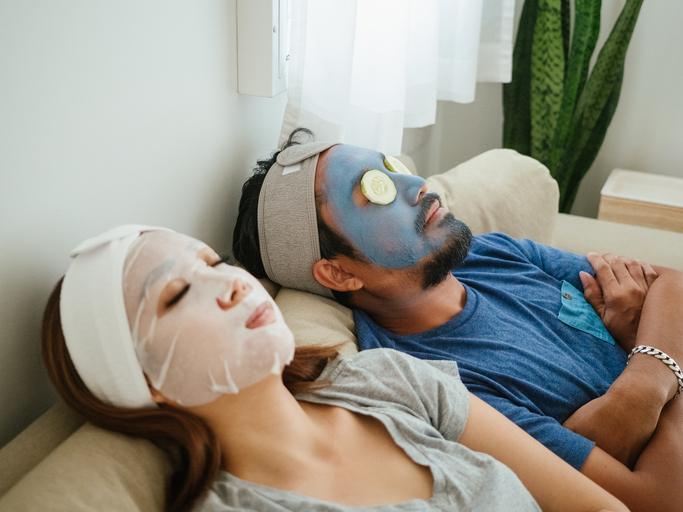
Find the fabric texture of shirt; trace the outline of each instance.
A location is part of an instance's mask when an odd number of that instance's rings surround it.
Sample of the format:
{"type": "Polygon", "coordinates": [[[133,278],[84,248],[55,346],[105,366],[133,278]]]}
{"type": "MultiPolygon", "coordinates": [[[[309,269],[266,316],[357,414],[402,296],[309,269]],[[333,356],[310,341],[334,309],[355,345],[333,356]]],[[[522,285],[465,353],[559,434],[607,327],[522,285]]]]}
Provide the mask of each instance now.
{"type": "Polygon", "coordinates": [[[597,315],[582,297],[579,271],[594,273],[585,256],[581,256],[526,240],[515,240],[502,233],[474,236],[471,249],[463,265],[453,270],[453,274],[465,287],[467,299],[464,309],[450,321],[429,331],[407,336],[397,335],[378,326],[364,312],[354,311],[360,350],[383,347],[396,349],[423,359],[454,360],[458,362],[461,378],[470,391],[497,409],[579,471],[595,443],[562,427],[562,423],[581,406],[604,394],[625,367],[627,356],[619,345],[615,345],[597,315]]]}
{"type": "Polygon", "coordinates": [[[330,387],[311,393],[296,395],[296,399],[343,407],[353,412],[371,416],[382,422],[394,441],[416,463],[430,468],[434,481],[432,498],[427,501],[415,499],[400,503],[373,507],[351,507],[324,501],[297,493],[276,489],[240,479],[224,471],[220,472],[209,494],[196,510],[204,512],[252,511],[267,512],[295,511],[302,512],[367,510],[393,512],[403,511],[484,510],[488,512],[505,511],[537,511],[541,509],[511,470],[488,455],[472,451],[457,442],[465,426],[469,408],[469,396],[458,376],[457,364],[451,361],[424,362],[392,350],[370,350],[348,358],[338,359],[328,364],[319,379],[331,381],[330,387]]]}

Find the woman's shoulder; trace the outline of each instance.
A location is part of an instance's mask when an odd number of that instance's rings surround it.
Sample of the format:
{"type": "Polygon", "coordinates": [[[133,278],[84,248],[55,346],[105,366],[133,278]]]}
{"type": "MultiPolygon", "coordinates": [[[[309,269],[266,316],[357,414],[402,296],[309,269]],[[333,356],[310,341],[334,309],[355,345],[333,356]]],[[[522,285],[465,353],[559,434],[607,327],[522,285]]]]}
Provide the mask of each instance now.
{"type": "Polygon", "coordinates": [[[364,407],[392,408],[397,406],[410,409],[415,413],[423,413],[425,419],[433,415],[443,401],[466,404],[467,392],[459,377],[456,363],[452,361],[423,361],[393,349],[380,348],[363,351],[354,356],[333,361],[323,372],[319,379],[329,381],[330,385],[303,399],[311,399],[315,401],[343,400],[364,407]]]}
{"type": "Polygon", "coordinates": [[[333,380],[343,375],[360,373],[365,374],[367,370],[373,370],[370,375],[381,375],[387,377],[396,374],[407,376],[426,373],[433,376],[439,373],[444,373],[451,377],[460,378],[456,361],[442,361],[422,360],[400,351],[388,348],[376,348],[362,351],[352,356],[339,358],[329,363],[321,375],[321,379],[333,380]]]}

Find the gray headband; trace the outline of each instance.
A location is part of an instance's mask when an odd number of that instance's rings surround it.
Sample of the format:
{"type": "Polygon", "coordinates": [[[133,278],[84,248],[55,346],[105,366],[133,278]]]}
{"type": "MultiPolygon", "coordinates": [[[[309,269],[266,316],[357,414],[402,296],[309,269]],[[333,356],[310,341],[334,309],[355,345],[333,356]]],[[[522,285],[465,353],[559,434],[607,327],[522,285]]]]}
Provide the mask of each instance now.
{"type": "Polygon", "coordinates": [[[305,291],[332,298],[331,291],[317,282],[312,273],[312,266],[321,259],[318,234],[315,198],[315,175],[319,154],[337,143],[333,142],[314,142],[306,144],[292,146],[279,153],[276,162],[267,173],[260,191],[258,209],[258,227],[260,251],[265,270],[269,278],[283,286],[305,291]]]}

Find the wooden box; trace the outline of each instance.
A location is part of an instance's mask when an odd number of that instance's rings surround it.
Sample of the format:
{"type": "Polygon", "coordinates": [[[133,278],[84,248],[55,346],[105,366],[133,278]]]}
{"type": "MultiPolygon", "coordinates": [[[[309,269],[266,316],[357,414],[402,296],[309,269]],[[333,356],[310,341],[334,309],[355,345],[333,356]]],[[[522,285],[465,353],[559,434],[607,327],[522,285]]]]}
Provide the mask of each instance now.
{"type": "Polygon", "coordinates": [[[619,169],[614,169],[602,189],[598,215],[598,219],[674,231],[683,232],[683,179],[674,177],[619,169]]]}

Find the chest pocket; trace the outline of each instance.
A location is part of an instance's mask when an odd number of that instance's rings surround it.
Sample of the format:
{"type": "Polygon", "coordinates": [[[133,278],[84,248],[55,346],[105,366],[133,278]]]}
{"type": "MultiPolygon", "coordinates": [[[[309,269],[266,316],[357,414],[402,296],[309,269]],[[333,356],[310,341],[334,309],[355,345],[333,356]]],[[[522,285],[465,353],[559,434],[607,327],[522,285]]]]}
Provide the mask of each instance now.
{"type": "Polygon", "coordinates": [[[605,327],[602,321],[590,304],[588,304],[583,295],[579,290],[566,281],[562,281],[562,305],[558,317],[560,321],[574,328],[578,329],[612,345],[615,345],[615,341],[605,327]]]}

